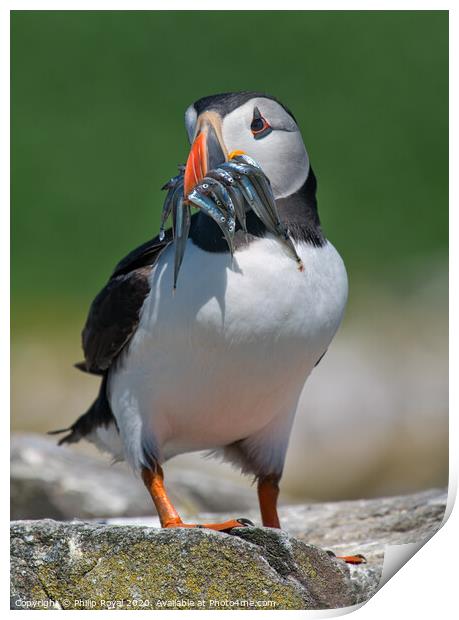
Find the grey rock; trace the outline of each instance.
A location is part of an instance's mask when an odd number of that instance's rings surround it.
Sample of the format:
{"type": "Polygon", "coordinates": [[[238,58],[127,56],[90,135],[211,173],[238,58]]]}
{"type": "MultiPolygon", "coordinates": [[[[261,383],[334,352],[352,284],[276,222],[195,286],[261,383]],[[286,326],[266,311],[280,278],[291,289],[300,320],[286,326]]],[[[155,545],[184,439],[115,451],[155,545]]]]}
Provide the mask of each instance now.
{"type": "MultiPolygon", "coordinates": [[[[369,599],[379,588],[386,545],[427,541],[439,528],[445,512],[447,492],[439,488],[411,495],[365,500],[306,505],[285,506],[280,509],[283,532],[263,528],[241,528],[228,535],[200,529],[160,530],[156,517],[112,519],[105,523],[57,523],[51,520],[12,522],[12,605],[17,609],[29,604],[63,607],[67,598],[76,607],[78,599],[87,599],[99,609],[103,600],[134,600],[138,602],[146,597],[154,609],[169,602],[178,609],[182,604],[198,609],[202,599],[206,608],[212,607],[210,601],[249,601],[274,600],[276,609],[312,609],[353,605],[369,599]],[[364,554],[368,563],[350,566],[328,554],[342,555],[364,554]]],[[[235,514],[195,514],[197,522],[222,520],[235,514]]],[[[259,514],[249,511],[246,515],[257,521],[259,514]]]]}
{"type": "MultiPolygon", "coordinates": [[[[368,600],[377,591],[381,577],[386,545],[395,545],[425,541],[440,527],[446,507],[447,491],[443,489],[434,489],[410,495],[363,500],[282,506],[279,511],[283,530],[297,539],[331,551],[338,555],[348,555],[363,554],[367,560],[366,564],[350,567],[350,575],[356,589],[357,602],[368,600]]],[[[158,521],[154,517],[147,520],[143,518],[109,520],[110,523],[158,526],[158,521]]],[[[231,518],[235,513],[214,514],[204,513],[192,517],[199,522],[209,522],[231,518]]],[[[256,509],[243,514],[255,522],[260,519],[256,509]]]]}
{"type": "Polygon", "coordinates": [[[11,530],[11,568],[12,586],[11,599],[13,608],[103,609],[109,606],[126,609],[255,609],[259,608],[282,609],[318,609],[344,607],[354,604],[356,596],[347,565],[318,548],[289,537],[286,533],[263,528],[236,529],[231,535],[200,529],[161,530],[135,526],[104,526],[86,523],[61,523],[50,520],[12,522],[11,530]]]}
{"type": "Polygon", "coordinates": [[[285,507],[281,514],[283,526],[290,534],[310,543],[330,548],[337,554],[349,554],[362,553],[370,563],[383,561],[385,545],[404,544],[428,539],[440,526],[446,508],[447,489],[433,489],[414,494],[365,500],[335,502],[285,507]]]}
{"type": "MultiPolygon", "coordinates": [[[[11,441],[11,518],[16,519],[29,519],[48,518],[61,519],[153,515],[155,511],[151,501],[141,481],[122,463],[111,464],[108,460],[98,459],[65,446],[57,446],[56,440],[36,434],[14,434],[11,441]]],[[[172,498],[180,510],[189,513],[203,511],[232,510],[243,511],[256,505],[256,493],[241,484],[207,473],[189,470],[185,471],[171,471],[167,476],[172,498]]]]}
{"type": "MultiPolygon", "coordinates": [[[[365,565],[350,566],[351,578],[355,584],[358,602],[368,600],[378,588],[382,570],[386,545],[397,545],[422,541],[427,541],[440,526],[445,512],[447,499],[447,489],[432,489],[414,494],[374,499],[284,506],[279,509],[282,528],[291,536],[301,541],[333,551],[337,555],[348,555],[363,554],[367,561],[365,565]]],[[[249,511],[246,516],[256,521],[259,515],[254,511],[249,511]]],[[[215,520],[215,515],[205,514],[200,517],[206,521],[215,520]]],[[[229,515],[219,515],[219,518],[229,518],[229,515]]]]}

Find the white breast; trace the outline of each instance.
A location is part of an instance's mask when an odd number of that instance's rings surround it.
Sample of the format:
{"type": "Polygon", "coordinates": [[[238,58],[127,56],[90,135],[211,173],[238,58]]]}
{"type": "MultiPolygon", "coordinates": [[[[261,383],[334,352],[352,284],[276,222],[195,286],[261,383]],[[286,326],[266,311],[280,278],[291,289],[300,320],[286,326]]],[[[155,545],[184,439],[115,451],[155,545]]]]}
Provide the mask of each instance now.
{"type": "Polygon", "coordinates": [[[331,243],[319,248],[304,244],[296,246],[305,266],[303,273],[274,238],[261,239],[238,251],[232,260],[230,255],[204,252],[189,241],[179,278],[177,291],[173,292],[173,247],[168,248],[160,258],[151,275],[151,291],[142,308],[140,323],[127,351],[110,377],[109,396],[125,447],[126,456],[134,466],[138,466],[142,441],[147,443],[163,460],[181,452],[220,447],[257,433],[277,418],[288,417],[294,409],[305,380],[319,358],[326,350],[341,320],[347,297],[347,276],[341,259],[331,243]]]}

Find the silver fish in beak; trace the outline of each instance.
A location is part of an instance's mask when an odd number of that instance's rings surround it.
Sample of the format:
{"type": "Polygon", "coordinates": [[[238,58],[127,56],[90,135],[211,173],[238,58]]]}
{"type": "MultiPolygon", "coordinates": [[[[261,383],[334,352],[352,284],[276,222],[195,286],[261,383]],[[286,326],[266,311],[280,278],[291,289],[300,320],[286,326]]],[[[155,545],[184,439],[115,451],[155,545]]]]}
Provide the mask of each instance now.
{"type": "Polygon", "coordinates": [[[281,222],[269,180],[260,167],[253,159],[239,152],[234,156],[225,156],[221,133],[213,113],[206,113],[202,118],[185,167],[181,167],[179,174],[171,179],[163,188],[168,190],[161,217],[160,239],[164,238],[164,230],[167,219],[172,215],[172,225],[175,248],[174,271],[174,288],[176,287],[179,271],[184,258],[185,250],[191,224],[191,207],[198,208],[218,225],[228,245],[230,252],[234,254],[234,237],[238,223],[241,229],[246,232],[246,212],[252,210],[269,232],[280,240],[302,271],[303,265],[296,251],[287,229],[281,222]]]}

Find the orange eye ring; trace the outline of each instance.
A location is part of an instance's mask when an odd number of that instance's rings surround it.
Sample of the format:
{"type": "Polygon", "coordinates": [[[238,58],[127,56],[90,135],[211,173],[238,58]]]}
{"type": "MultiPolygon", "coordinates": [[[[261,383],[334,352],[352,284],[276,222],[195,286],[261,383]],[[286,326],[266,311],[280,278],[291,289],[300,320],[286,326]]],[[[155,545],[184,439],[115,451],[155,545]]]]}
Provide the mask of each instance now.
{"type": "Polygon", "coordinates": [[[257,108],[255,108],[253,117],[250,128],[253,136],[256,139],[263,137],[268,134],[272,131],[272,129],[268,122],[257,108]]]}
{"type": "Polygon", "coordinates": [[[271,128],[269,124],[264,117],[260,116],[260,117],[254,119],[251,124],[251,129],[253,136],[258,135],[267,130],[271,128]]]}

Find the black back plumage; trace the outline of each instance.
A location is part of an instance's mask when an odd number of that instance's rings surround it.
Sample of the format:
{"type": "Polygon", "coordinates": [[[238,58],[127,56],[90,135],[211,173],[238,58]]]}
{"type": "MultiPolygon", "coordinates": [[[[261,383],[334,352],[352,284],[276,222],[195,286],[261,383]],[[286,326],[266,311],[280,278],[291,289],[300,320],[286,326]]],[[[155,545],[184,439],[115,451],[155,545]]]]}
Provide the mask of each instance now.
{"type": "Polygon", "coordinates": [[[137,328],[143,303],[150,290],[149,281],[149,274],[162,253],[172,241],[172,232],[170,228],[162,241],[158,236],[146,242],[131,252],[117,264],[108,282],[92,302],[82,334],[82,343],[85,360],[75,365],[82,371],[103,376],[97,397],[90,407],[71,427],[49,433],[69,432],[58,444],[73,443],[88,435],[98,427],[116,424],[108,399],[107,392],[108,371],[128,344],[137,328]]]}
{"type": "Polygon", "coordinates": [[[148,294],[150,289],[148,278],[152,267],[166,247],[172,242],[172,233],[169,229],[162,241],[157,237],[143,244],[134,250],[119,262],[108,282],[92,302],[86,323],[82,333],[82,342],[85,359],[78,367],[92,374],[102,374],[107,371],[135,333],[139,320],[140,311],[145,298],[148,294]]]}

